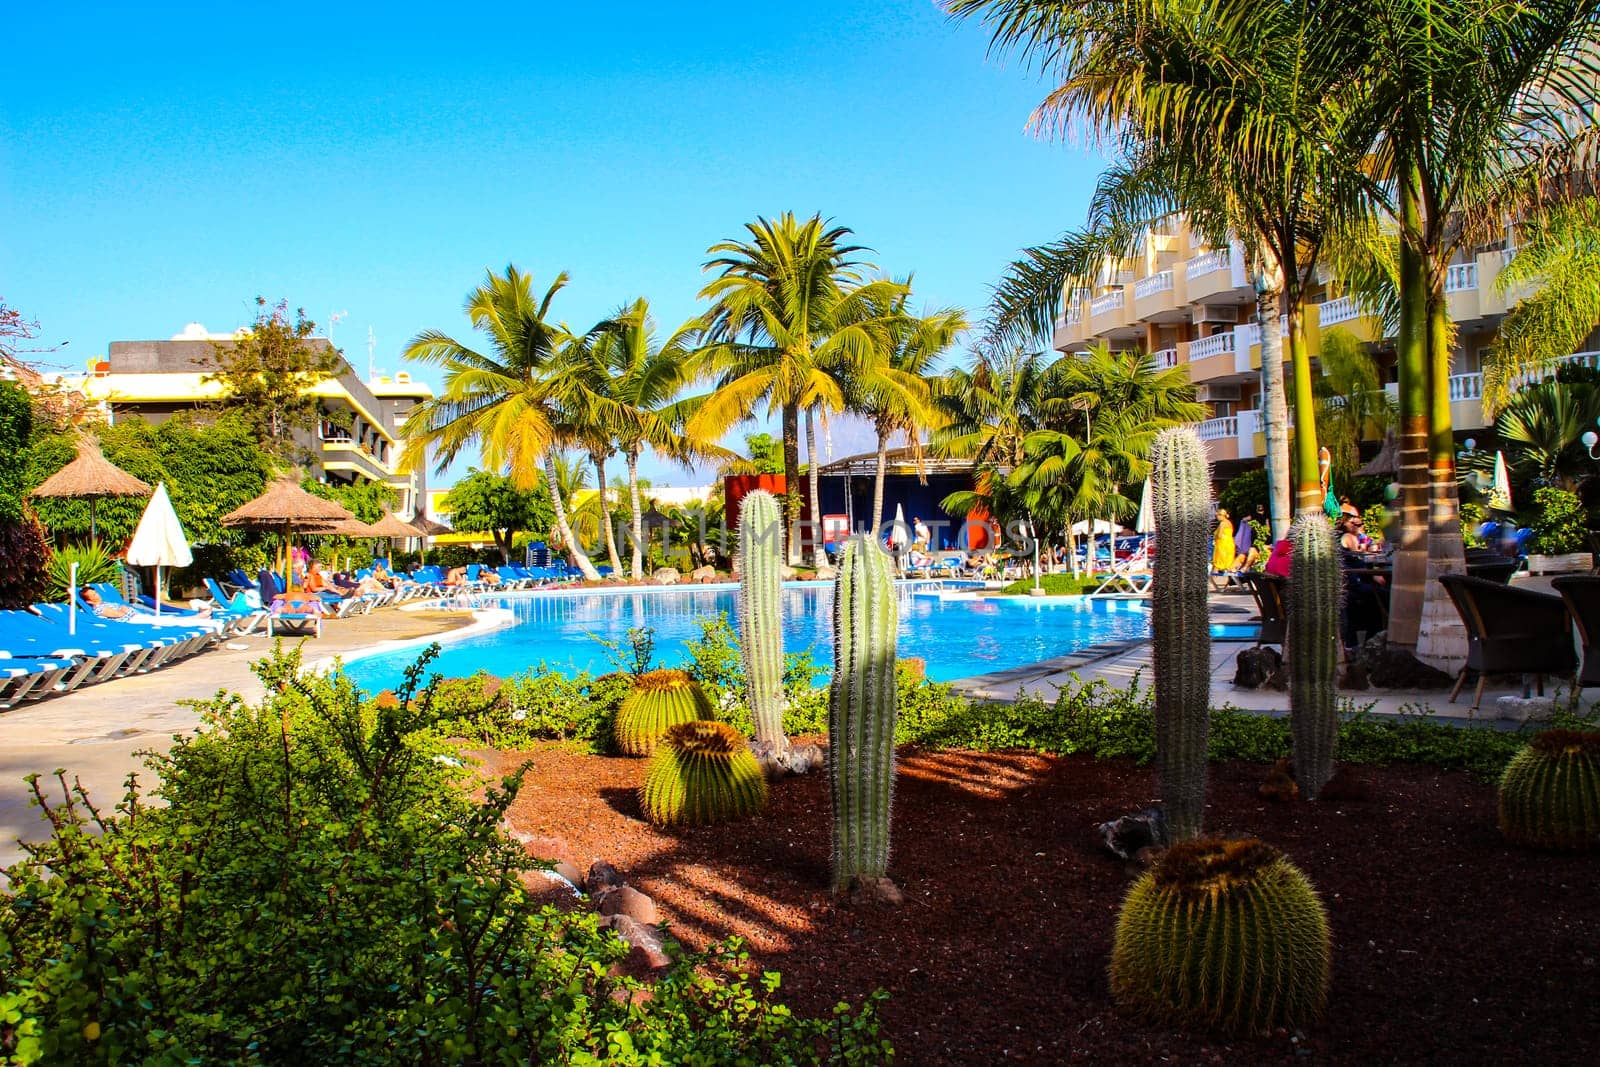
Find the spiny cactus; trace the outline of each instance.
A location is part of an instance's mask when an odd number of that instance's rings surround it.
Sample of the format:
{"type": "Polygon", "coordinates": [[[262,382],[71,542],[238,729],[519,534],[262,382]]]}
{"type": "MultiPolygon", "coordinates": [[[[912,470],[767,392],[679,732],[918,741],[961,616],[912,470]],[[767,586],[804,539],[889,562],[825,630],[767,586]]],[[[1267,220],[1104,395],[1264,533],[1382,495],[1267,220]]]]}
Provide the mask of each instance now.
{"type": "Polygon", "coordinates": [[[897,605],[889,557],[869,538],[855,537],[846,545],[836,578],[834,664],[830,693],[829,739],[833,828],[833,887],[838,893],[860,882],[875,883],[885,878],[888,863],[897,702],[896,675],[897,605]]]}
{"type": "Polygon", "coordinates": [[[1555,850],[1586,850],[1600,847],[1600,732],[1549,730],[1536,735],[1528,746],[1514,756],[1504,771],[1499,788],[1499,825],[1505,837],[1513,843],[1555,850]]]}
{"type": "Polygon", "coordinates": [[[1194,837],[1200,832],[1205,802],[1211,668],[1207,601],[1211,550],[1210,477],[1203,443],[1191,428],[1166,429],[1156,436],[1150,449],[1152,513],[1158,545],[1153,566],[1151,613],[1153,636],[1155,715],[1158,768],[1166,826],[1173,841],[1194,837]]]}
{"type": "Polygon", "coordinates": [[[1339,648],[1339,619],[1344,593],[1340,559],[1332,528],[1325,516],[1319,513],[1297,517],[1291,530],[1293,568],[1288,590],[1286,650],[1290,683],[1290,714],[1294,776],[1305,796],[1314,800],[1333,775],[1338,725],[1335,688],[1339,648]]]}
{"type": "Polygon", "coordinates": [[[660,739],[645,775],[639,796],[646,819],[657,826],[692,826],[722,822],[760,812],[768,800],[767,783],[741,732],[723,722],[700,720],[676,724],[660,739]]]}
{"type": "Polygon", "coordinates": [[[701,687],[685,671],[664,669],[648,672],[638,677],[619,708],[615,725],[615,738],[620,751],[629,756],[648,756],[653,752],[658,741],[671,726],[683,722],[713,718],[714,706],[701,687]]]}
{"type": "Polygon", "coordinates": [[[740,644],[745,677],[746,699],[754,722],[757,743],[780,756],[787,748],[787,739],[783,731],[783,718],[782,571],[784,564],[783,523],[778,502],[769,492],[759,490],[746,495],[741,502],[738,551],[740,578],[739,602],[740,644]]]}
{"type": "Polygon", "coordinates": [[[1110,985],[1117,1004],[1167,1025],[1183,1025],[1240,1033],[1263,1033],[1278,1027],[1299,1027],[1318,1017],[1325,1003],[1330,979],[1330,933],[1324,906],[1304,874],[1275,849],[1259,841],[1203,838],[1175,845],[1129,889],[1118,920],[1110,969],[1110,985]]]}

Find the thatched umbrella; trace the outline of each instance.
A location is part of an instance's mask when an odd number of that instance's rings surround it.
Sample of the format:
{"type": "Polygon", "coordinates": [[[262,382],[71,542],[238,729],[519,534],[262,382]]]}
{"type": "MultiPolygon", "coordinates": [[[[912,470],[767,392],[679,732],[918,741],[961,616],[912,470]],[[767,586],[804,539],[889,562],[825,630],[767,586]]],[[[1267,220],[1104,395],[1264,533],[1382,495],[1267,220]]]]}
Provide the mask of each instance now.
{"type": "Polygon", "coordinates": [[[31,496],[76,499],[88,499],[91,505],[91,541],[97,540],[96,507],[99,498],[148,496],[153,493],[152,487],[106,460],[94,440],[84,437],[77,444],[77,456],[31,492],[31,496]]]}
{"type": "Polygon", "coordinates": [[[422,538],[422,555],[424,562],[429,539],[445,534],[454,532],[451,527],[430,518],[422,510],[409,521],[410,526],[414,528],[422,538]]]}
{"type": "Polygon", "coordinates": [[[389,512],[385,512],[381,519],[370,525],[367,536],[390,539],[409,539],[421,536],[421,531],[415,525],[407,523],[389,512]]]}
{"type": "Polygon", "coordinates": [[[1384,439],[1379,451],[1371,460],[1356,471],[1357,476],[1370,476],[1395,475],[1398,471],[1398,444],[1393,431],[1385,431],[1384,439]]]}
{"type": "Polygon", "coordinates": [[[336,528],[342,524],[357,522],[352,514],[337,502],[317,496],[302,489],[292,477],[280,477],[273,482],[263,494],[221,518],[220,522],[225,526],[279,531],[284,537],[286,555],[290,556],[288,569],[288,585],[293,588],[292,537],[295,531],[314,534],[337,532],[336,528]]]}

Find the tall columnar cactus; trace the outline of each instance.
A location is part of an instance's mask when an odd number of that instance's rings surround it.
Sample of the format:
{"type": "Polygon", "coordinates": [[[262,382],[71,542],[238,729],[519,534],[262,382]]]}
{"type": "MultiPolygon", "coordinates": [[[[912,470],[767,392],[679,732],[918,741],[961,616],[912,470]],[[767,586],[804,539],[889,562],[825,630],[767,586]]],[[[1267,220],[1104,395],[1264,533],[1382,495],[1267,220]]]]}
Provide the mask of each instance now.
{"type": "Polygon", "coordinates": [[[834,665],[830,693],[829,737],[833,828],[833,886],[837,893],[861,883],[875,885],[885,878],[888,863],[897,702],[896,675],[897,605],[889,557],[871,539],[856,537],[846,546],[836,579],[834,665]]]}
{"type": "Polygon", "coordinates": [[[1295,779],[1306,796],[1313,800],[1332,777],[1338,728],[1335,690],[1339,643],[1339,618],[1344,595],[1340,558],[1331,525],[1321,513],[1297,517],[1291,531],[1293,569],[1288,591],[1286,648],[1290,686],[1290,714],[1295,779]]]}
{"type": "Polygon", "coordinates": [[[682,722],[713,718],[714,707],[704,691],[685,671],[664,669],[647,672],[634,680],[633,686],[618,710],[615,726],[615,737],[619,750],[629,756],[648,756],[653,752],[658,741],[670,727],[682,722]]]}
{"type": "Polygon", "coordinates": [[[1507,764],[1499,786],[1499,822],[1503,835],[1513,843],[1554,850],[1589,850],[1600,848],[1600,732],[1553,730],[1541,732],[1507,764]]]}
{"type": "Polygon", "coordinates": [[[1205,804],[1211,667],[1207,601],[1211,550],[1210,478],[1204,447],[1194,430],[1182,426],[1160,432],[1150,449],[1152,510],[1157,546],[1153,570],[1151,610],[1153,637],[1156,743],[1163,809],[1170,838],[1179,841],[1199,834],[1205,804]]]}
{"type": "Polygon", "coordinates": [[[1111,989],[1117,1004],[1163,1023],[1251,1034],[1301,1026],[1317,1017],[1325,1004],[1330,978],[1331,940],[1326,914],[1318,895],[1303,873],[1272,847],[1253,839],[1227,841],[1206,838],[1175,845],[1130,888],[1119,915],[1110,970],[1111,989]]]}
{"type": "Polygon", "coordinates": [[[741,502],[738,552],[740,576],[739,608],[741,652],[745,677],[746,699],[754,721],[757,742],[781,755],[788,746],[783,730],[782,570],[784,563],[784,528],[778,501],[769,492],[759,490],[746,495],[741,502]]]}
{"type": "Polygon", "coordinates": [[[758,813],[767,803],[768,786],[759,766],[740,732],[725,723],[697,720],[673,725],[658,742],[639,792],[641,806],[648,820],[658,826],[706,825],[758,813]]]}

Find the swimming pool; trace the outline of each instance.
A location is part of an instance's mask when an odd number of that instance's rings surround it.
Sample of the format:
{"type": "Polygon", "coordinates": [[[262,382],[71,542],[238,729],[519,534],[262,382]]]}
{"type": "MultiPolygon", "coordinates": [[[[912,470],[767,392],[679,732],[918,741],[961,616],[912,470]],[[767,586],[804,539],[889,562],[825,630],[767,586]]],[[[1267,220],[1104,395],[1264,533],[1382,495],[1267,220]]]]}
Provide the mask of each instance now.
{"type": "MultiPolygon", "coordinates": [[[[446,676],[463,676],[482,670],[505,677],[544,663],[554,668],[598,674],[615,668],[594,636],[620,641],[630,627],[653,627],[657,665],[678,667],[687,661],[686,642],[700,638],[700,621],[725,612],[737,628],[737,589],[730,587],[676,588],[513,594],[485,602],[514,612],[515,625],[446,644],[431,669],[446,676]]],[[[945,681],[1001,670],[1067,654],[1103,642],[1147,637],[1149,617],[1142,602],[1071,597],[978,599],[940,599],[928,586],[901,586],[898,655],[925,658],[930,679],[945,681]]],[[[832,583],[789,583],[784,588],[784,645],[789,653],[811,648],[819,667],[832,665],[832,583]]],[[[414,649],[354,659],[345,671],[369,692],[394,686],[418,653],[414,649]]]]}

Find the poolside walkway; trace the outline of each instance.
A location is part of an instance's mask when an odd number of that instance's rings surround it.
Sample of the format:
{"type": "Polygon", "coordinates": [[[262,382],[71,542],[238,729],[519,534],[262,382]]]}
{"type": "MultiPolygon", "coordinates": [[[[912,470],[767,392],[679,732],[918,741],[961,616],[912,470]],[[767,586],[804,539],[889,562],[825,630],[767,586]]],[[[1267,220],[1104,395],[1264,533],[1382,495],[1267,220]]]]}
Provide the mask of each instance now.
{"type": "MultiPolygon", "coordinates": [[[[46,777],[61,767],[84,784],[97,804],[109,810],[122,796],[126,774],[144,769],[138,751],[168,747],[173,735],[193,730],[199,721],[196,711],[178,703],[227,689],[257,700],[263,690],[249,667],[271,647],[264,637],[251,637],[228,643],[248,646],[242,650],[221,646],[150,674],[118,679],[0,713],[0,868],[22,857],[18,836],[39,837],[42,821],[22,777],[35,771],[46,777]]],[[[306,661],[343,654],[384,641],[409,639],[452,630],[473,618],[465,613],[383,611],[325,625],[322,638],[306,642],[306,661]]]]}
{"type": "MultiPolygon", "coordinates": [[[[980,699],[1013,700],[1024,693],[1053,701],[1059,691],[1081,680],[1101,679],[1117,689],[1125,689],[1136,681],[1148,689],[1153,683],[1150,643],[1139,642],[1083,650],[1070,656],[953,683],[958,692],[980,699]]],[[[1387,690],[1339,690],[1339,698],[1378,714],[1429,713],[1439,720],[1463,723],[1487,721],[1510,728],[1516,724],[1498,718],[1497,698],[1508,695],[1523,696],[1520,685],[1507,684],[1510,679],[1493,679],[1485,690],[1481,710],[1475,718],[1469,715],[1474,682],[1465,688],[1455,704],[1448,703],[1448,691],[1387,690]]],[[[1254,647],[1252,642],[1216,641],[1211,644],[1211,697],[1214,708],[1226,705],[1272,715],[1287,715],[1289,707],[1287,691],[1242,689],[1232,684],[1239,650],[1254,647]]],[[[1211,595],[1211,622],[1243,622],[1254,616],[1255,610],[1249,595],[1211,595]]],[[[1552,591],[1548,578],[1534,577],[1517,582],[1522,587],[1545,592],[1552,591]]],[[[1547,678],[1545,693],[1565,695],[1566,688],[1547,678]]]]}

